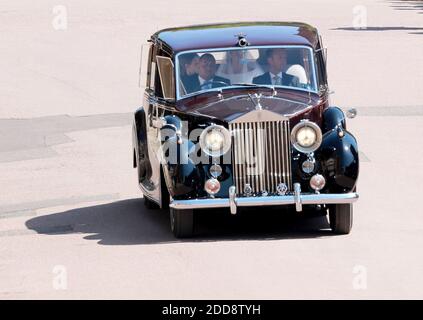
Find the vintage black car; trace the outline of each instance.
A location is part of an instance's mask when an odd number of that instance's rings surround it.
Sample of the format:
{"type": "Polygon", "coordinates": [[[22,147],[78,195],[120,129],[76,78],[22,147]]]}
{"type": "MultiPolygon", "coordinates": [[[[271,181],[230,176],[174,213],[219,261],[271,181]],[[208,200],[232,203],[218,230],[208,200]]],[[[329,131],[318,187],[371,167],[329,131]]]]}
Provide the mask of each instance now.
{"type": "Polygon", "coordinates": [[[169,208],[172,231],[177,238],[193,235],[194,215],[206,208],[228,208],[228,212],[236,214],[240,207],[290,206],[298,212],[310,208],[329,215],[330,227],[335,233],[346,234],[351,231],[353,214],[352,203],[357,200],[356,185],[359,169],[359,158],[356,138],[347,130],[344,112],[338,107],[330,105],[326,68],[326,55],[321,38],[315,28],[304,23],[254,22],[190,26],[161,30],[152,35],[143,51],[140,83],[144,87],[142,107],[135,111],[133,126],[133,166],[137,168],[139,185],[148,208],[169,208]]]}

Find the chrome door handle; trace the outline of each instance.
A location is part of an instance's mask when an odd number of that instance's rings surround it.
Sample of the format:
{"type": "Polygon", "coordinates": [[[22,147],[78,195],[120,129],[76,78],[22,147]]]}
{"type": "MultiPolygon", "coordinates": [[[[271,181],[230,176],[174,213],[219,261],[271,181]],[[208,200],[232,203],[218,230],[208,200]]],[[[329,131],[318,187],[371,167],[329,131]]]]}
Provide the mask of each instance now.
{"type": "Polygon", "coordinates": [[[151,124],[154,128],[158,128],[159,129],[163,127],[166,123],[166,122],[165,118],[159,115],[159,111],[157,99],[150,97],[149,100],[149,102],[152,106],[152,110],[150,118],[151,124]]]}

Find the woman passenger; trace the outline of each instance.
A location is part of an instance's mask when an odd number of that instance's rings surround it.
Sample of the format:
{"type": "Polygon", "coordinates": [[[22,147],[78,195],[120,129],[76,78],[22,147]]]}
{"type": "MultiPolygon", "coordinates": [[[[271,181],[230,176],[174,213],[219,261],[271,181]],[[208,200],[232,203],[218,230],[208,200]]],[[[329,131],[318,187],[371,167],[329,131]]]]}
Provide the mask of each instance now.
{"type": "Polygon", "coordinates": [[[227,52],[226,51],[224,62],[220,66],[216,74],[219,76],[227,78],[231,81],[231,84],[252,83],[252,79],[257,76],[263,73],[262,69],[252,56],[252,54],[247,50],[232,50],[227,52]]]}

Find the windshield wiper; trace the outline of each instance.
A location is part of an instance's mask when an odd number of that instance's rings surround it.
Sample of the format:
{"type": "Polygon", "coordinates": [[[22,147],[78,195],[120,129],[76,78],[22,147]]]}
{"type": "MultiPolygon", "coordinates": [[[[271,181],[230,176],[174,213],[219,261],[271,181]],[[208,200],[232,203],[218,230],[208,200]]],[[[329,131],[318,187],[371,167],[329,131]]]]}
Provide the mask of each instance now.
{"type": "Polygon", "coordinates": [[[237,86],[254,87],[259,87],[268,88],[272,90],[272,96],[276,96],[277,92],[274,86],[272,85],[261,84],[243,83],[237,83],[233,84],[229,84],[231,85],[225,87],[221,87],[213,88],[202,91],[199,91],[195,93],[198,94],[213,92],[218,92],[218,97],[219,99],[223,99],[223,89],[229,89],[233,86],[237,86]]]}
{"type": "Polygon", "coordinates": [[[235,86],[249,86],[253,87],[254,85],[254,87],[258,86],[257,84],[249,83],[235,83],[230,85],[235,86]]]}
{"type": "Polygon", "coordinates": [[[272,96],[275,96],[277,93],[275,86],[271,85],[261,84],[243,83],[236,83],[234,84],[230,84],[233,86],[238,86],[255,87],[261,87],[268,88],[272,90],[272,96]]]}

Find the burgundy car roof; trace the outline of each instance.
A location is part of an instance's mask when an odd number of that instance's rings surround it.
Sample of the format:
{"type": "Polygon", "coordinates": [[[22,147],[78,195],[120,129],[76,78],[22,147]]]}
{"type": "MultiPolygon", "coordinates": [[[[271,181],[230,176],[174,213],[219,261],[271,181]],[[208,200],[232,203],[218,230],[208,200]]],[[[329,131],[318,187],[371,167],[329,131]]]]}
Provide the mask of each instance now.
{"type": "Polygon", "coordinates": [[[291,22],[241,22],[237,23],[210,24],[181,27],[165,29],[158,31],[152,36],[152,39],[158,39],[166,44],[174,52],[199,49],[234,47],[238,41],[237,35],[243,34],[251,46],[278,45],[304,45],[316,48],[318,41],[318,36],[317,29],[305,23],[291,22]]]}

